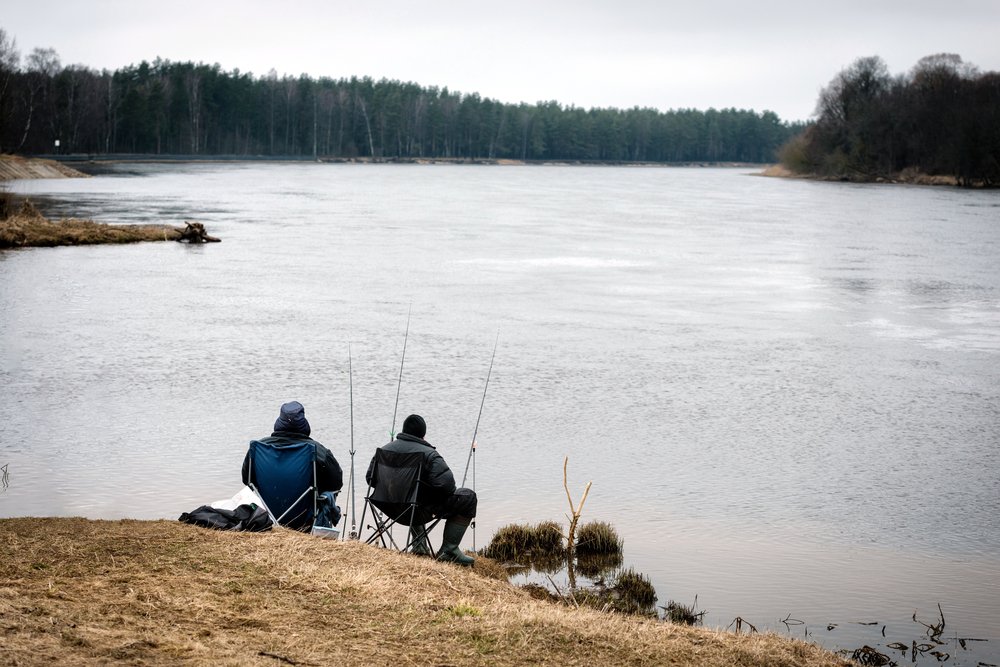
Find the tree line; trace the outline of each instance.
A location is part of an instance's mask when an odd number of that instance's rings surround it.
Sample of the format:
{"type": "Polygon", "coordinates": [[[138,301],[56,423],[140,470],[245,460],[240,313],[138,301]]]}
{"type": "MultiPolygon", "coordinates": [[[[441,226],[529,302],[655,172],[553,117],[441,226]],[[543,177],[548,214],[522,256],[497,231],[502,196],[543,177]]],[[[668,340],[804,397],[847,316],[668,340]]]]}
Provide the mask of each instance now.
{"type": "Polygon", "coordinates": [[[514,104],[415,83],[365,77],[325,78],[278,76],[273,70],[265,76],[222,70],[220,66],[157,59],[109,72],[77,65],[63,67],[54,49],[34,49],[22,62],[15,43],[0,28],[0,152],[113,154],[120,153],[252,156],[423,158],[676,162],[774,162],[778,148],[801,130],[804,124],[783,122],[774,112],[737,109],[660,111],[652,108],[578,108],[553,101],[514,104]]]}
{"type": "Polygon", "coordinates": [[[939,54],[923,57],[909,73],[892,77],[880,57],[861,58],[838,74],[820,94],[814,123],[781,150],[781,161],[787,168],[800,173],[859,180],[897,177],[905,172],[956,177],[961,185],[1000,186],[1000,72],[981,72],[955,54],[939,54]]]}

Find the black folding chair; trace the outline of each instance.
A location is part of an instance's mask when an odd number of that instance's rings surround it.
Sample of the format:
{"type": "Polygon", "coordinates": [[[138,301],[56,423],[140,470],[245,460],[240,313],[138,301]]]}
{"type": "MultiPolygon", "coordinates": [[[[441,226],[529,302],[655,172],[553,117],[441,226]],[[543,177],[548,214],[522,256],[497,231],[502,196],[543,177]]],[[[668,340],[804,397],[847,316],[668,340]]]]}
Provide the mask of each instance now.
{"type": "MultiPolygon", "coordinates": [[[[391,547],[402,552],[413,552],[415,544],[420,544],[440,521],[429,509],[418,505],[418,495],[421,479],[423,455],[419,452],[411,453],[392,452],[378,448],[376,452],[371,482],[368,488],[360,524],[364,527],[366,514],[370,507],[373,524],[368,526],[374,531],[365,543],[372,544],[378,543],[385,548],[391,547]],[[401,547],[394,537],[392,529],[397,525],[407,527],[407,538],[401,547]],[[423,530],[417,529],[416,535],[410,530],[411,526],[424,526],[423,530]]],[[[437,555],[428,538],[426,542],[433,556],[437,555]]]]}

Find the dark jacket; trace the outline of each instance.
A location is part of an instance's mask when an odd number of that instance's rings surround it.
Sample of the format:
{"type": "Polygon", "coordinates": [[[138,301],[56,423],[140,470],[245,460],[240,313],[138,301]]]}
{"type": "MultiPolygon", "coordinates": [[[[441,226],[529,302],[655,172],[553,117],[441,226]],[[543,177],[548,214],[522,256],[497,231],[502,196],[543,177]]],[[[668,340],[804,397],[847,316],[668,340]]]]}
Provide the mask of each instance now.
{"type": "MultiPolygon", "coordinates": [[[[295,444],[306,441],[315,443],[316,453],[316,470],[318,493],[322,493],[328,491],[337,492],[343,487],[343,474],[340,466],[330,451],[320,443],[298,433],[275,431],[270,437],[260,439],[259,442],[280,446],[295,444]]],[[[249,450],[245,457],[242,468],[242,479],[244,484],[249,484],[252,480],[248,479],[249,465],[249,450]]]]}
{"type": "MultiPolygon", "coordinates": [[[[394,452],[407,453],[420,452],[423,456],[423,460],[421,472],[421,488],[418,494],[418,503],[432,505],[441,503],[455,492],[456,486],[453,474],[441,455],[436,450],[433,446],[421,438],[401,432],[393,441],[385,445],[381,449],[394,452]]],[[[371,485],[375,461],[374,456],[366,474],[366,482],[371,485]]]]}

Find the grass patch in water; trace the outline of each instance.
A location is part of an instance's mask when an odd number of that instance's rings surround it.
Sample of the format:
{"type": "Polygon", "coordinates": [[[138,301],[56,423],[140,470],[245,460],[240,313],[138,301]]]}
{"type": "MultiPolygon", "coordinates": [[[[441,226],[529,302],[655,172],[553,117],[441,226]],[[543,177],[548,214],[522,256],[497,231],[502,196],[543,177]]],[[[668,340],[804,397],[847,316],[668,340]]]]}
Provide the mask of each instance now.
{"type": "Polygon", "coordinates": [[[649,613],[655,614],[655,603],[657,599],[655,589],[648,578],[630,567],[619,572],[611,589],[617,597],[617,603],[615,607],[621,611],[644,614],[649,613]]]}
{"type": "Polygon", "coordinates": [[[487,548],[483,551],[483,555],[496,560],[517,561],[529,560],[544,563],[553,559],[565,559],[565,550],[560,526],[551,520],[532,526],[525,524],[513,524],[502,527],[496,532],[487,548]]]}
{"type": "Polygon", "coordinates": [[[619,536],[617,532],[609,523],[600,521],[591,521],[581,526],[577,532],[576,553],[580,556],[595,556],[616,555],[621,556],[623,547],[623,541],[619,536]]]}
{"type": "Polygon", "coordinates": [[[670,600],[666,606],[661,608],[664,610],[664,620],[677,624],[687,625],[692,626],[701,624],[706,611],[695,611],[697,604],[697,595],[694,604],[689,606],[670,600]]]}

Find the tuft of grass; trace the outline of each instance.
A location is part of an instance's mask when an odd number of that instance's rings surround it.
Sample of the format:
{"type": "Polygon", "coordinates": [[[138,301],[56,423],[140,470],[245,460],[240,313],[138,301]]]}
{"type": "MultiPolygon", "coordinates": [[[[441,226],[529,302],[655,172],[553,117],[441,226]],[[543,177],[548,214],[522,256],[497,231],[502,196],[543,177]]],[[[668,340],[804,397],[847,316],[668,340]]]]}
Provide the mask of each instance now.
{"type": "Polygon", "coordinates": [[[664,620],[677,624],[692,626],[701,624],[706,611],[695,611],[697,604],[697,595],[694,604],[689,606],[670,600],[664,608],[664,620]]]}
{"type": "Polygon", "coordinates": [[[623,541],[615,530],[609,523],[600,521],[591,521],[581,526],[577,532],[577,538],[576,553],[580,556],[591,556],[622,555],[623,541]]]}
{"type": "Polygon", "coordinates": [[[496,532],[483,554],[490,558],[503,561],[518,561],[529,560],[541,562],[554,559],[564,559],[565,553],[560,526],[551,520],[532,526],[525,524],[513,524],[502,527],[496,532]]]}
{"type": "Polygon", "coordinates": [[[449,608],[447,611],[450,615],[460,618],[470,616],[477,617],[482,615],[482,611],[475,607],[462,602],[449,608]]]}
{"type": "Polygon", "coordinates": [[[616,609],[633,613],[647,613],[654,612],[654,608],[657,598],[655,589],[648,578],[644,574],[637,572],[631,567],[619,572],[612,587],[617,599],[616,609]]]}
{"type": "Polygon", "coordinates": [[[532,529],[527,524],[510,524],[497,530],[490,543],[483,552],[484,556],[497,560],[516,560],[527,556],[532,539],[532,529]]]}
{"type": "Polygon", "coordinates": [[[545,521],[538,524],[534,527],[534,541],[532,545],[532,553],[535,557],[554,556],[564,553],[564,549],[563,538],[561,527],[558,523],[551,521],[545,521]]]}

